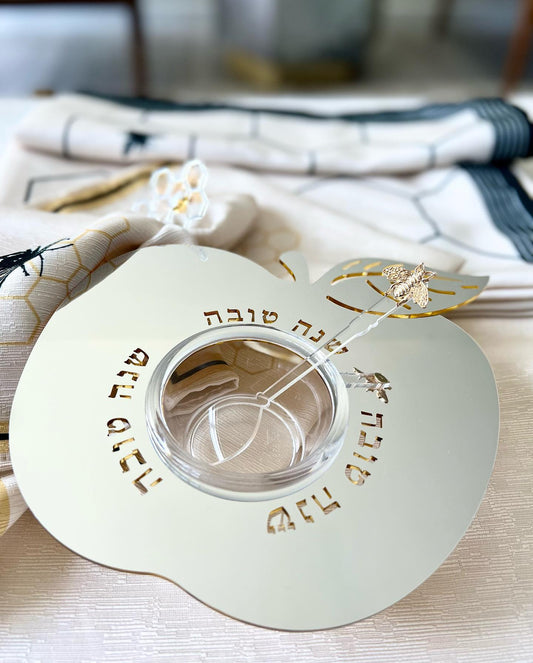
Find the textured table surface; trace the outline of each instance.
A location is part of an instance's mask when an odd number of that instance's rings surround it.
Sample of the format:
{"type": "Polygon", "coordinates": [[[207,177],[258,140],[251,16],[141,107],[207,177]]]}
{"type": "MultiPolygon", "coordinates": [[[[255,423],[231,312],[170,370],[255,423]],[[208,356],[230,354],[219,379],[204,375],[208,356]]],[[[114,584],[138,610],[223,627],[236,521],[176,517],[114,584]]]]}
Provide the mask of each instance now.
{"type": "Polygon", "coordinates": [[[4,663],[15,661],[269,661],[319,662],[324,661],[435,662],[503,663],[533,661],[533,456],[531,449],[533,422],[533,319],[507,320],[494,318],[457,320],[482,346],[494,369],[500,397],[501,417],[500,445],[492,479],[476,518],[459,545],[437,572],[406,598],[381,613],[356,624],[334,630],[305,633],[275,632],[239,623],[208,608],[168,581],[155,577],[124,573],[98,566],[73,554],[52,538],[28,511],[0,542],[0,659],[4,663]]]}

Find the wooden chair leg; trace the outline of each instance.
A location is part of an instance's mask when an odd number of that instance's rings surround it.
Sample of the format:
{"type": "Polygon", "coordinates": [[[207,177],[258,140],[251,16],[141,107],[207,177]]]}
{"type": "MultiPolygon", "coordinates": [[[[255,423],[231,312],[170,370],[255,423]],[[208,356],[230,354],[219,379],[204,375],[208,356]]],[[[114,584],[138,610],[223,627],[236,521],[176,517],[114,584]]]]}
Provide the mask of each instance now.
{"type": "Polygon", "coordinates": [[[133,82],[134,88],[134,94],[137,96],[146,96],[146,67],[144,42],[141,23],[141,18],[139,10],[139,4],[138,0],[129,0],[131,12],[132,26],[132,52],[133,70],[134,78],[133,82]]]}
{"type": "Polygon", "coordinates": [[[433,32],[437,37],[443,37],[448,33],[451,16],[455,4],[455,0],[438,0],[435,13],[432,24],[433,32]]]}
{"type": "Polygon", "coordinates": [[[505,95],[515,88],[520,79],[523,74],[527,60],[528,55],[533,34],[533,0],[522,0],[522,4],[515,30],[511,38],[503,74],[503,94],[505,95]]]}

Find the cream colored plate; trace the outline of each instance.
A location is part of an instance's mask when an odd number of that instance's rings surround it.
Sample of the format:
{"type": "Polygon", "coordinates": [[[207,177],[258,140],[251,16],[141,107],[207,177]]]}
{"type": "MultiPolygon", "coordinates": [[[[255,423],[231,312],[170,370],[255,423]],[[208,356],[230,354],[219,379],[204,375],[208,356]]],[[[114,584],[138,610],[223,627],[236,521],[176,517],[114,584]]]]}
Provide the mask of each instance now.
{"type": "MultiPolygon", "coordinates": [[[[208,249],[206,263],[187,247],[166,246],[141,250],[101,283],[56,313],[42,334],[28,362],[17,391],[10,426],[10,442],[15,471],[24,496],[37,518],[59,541],[86,558],[120,569],[157,574],[172,580],[205,603],[233,617],[259,625],[290,630],[327,628],[356,621],[383,609],[403,597],[434,572],[460,540],[476,512],[491,474],[498,438],[498,402],[492,371],[480,349],[466,333],[444,318],[391,319],[332,360],[341,372],[354,367],[384,373],[393,385],[389,405],[380,404],[373,394],[350,390],[350,422],[341,452],[323,475],[297,493],[273,500],[252,502],[218,498],[190,486],[170,472],[153,449],[147,435],[144,413],[145,390],[156,365],[170,348],[196,332],[219,325],[255,321],[316,338],[332,334],[354,314],[327,298],[330,279],[312,287],[305,281],[302,260],[294,254],[283,259],[297,282],[281,281],[254,264],[231,253],[208,249]],[[132,427],[123,434],[108,434],[108,420],[126,418],[132,427]],[[113,445],[133,437],[114,452],[113,445]],[[379,449],[358,444],[374,444],[378,435],[379,449]],[[136,448],[146,462],[139,464],[136,448]]],[[[344,296],[352,292],[351,304],[367,306],[376,293],[358,276],[350,292],[347,277],[342,278],[344,296]]],[[[386,280],[374,275],[374,286],[386,288],[386,280]]],[[[360,260],[359,273],[364,276],[368,261],[360,260]]]]}

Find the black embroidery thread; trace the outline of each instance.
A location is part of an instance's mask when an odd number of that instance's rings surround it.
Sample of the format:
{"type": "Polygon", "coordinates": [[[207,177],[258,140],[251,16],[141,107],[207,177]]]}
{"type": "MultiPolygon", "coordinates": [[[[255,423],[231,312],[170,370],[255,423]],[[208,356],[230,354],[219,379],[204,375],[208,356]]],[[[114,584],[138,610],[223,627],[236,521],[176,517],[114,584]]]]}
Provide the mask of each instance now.
{"type": "Polygon", "coordinates": [[[44,261],[43,254],[49,251],[53,251],[65,248],[73,244],[69,244],[52,248],[56,244],[62,241],[66,241],[67,237],[42,247],[40,245],[33,249],[28,249],[1,256],[0,257],[0,288],[12,272],[20,268],[26,276],[30,276],[24,264],[36,258],[40,258],[40,265],[39,276],[42,276],[44,265],[44,261]]]}
{"type": "Polygon", "coordinates": [[[137,147],[141,150],[145,149],[147,145],[154,136],[150,134],[144,133],[132,132],[128,132],[126,136],[126,141],[124,147],[123,154],[128,155],[130,151],[133,147],[137,147]]]}

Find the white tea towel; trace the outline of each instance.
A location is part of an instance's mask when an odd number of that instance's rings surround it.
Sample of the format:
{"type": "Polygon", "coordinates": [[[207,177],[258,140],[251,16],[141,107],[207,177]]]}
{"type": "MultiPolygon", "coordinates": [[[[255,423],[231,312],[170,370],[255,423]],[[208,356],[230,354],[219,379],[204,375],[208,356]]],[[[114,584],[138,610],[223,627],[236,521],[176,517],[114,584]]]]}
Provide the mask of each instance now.
{"type": "Polygon", "coordinates": [[[320,208],[331,208],[356,221],[425,246],[442,249],[462,259],[462,272],[492,277],[488,289],[469,310],[499,315],[533,312],[530,292],[533,285],[533,208],[526,190],[530,185],[524,170],[512,170],[511,161],[529,156],[532,131],[526,112],[499,99],[476,100],[457,104],[437,104],[397,111],[322,113],[277,107],[273,109],[223,104],[172,104],[144,100],[119,103],[77,95],[65,95],[42,104],[18,127],[18,145],[4,164],[0,195],[5,202],[34,205],[53,211],[72,211],[91,204],[96,211],[110,211],[126,204],[128,196],[135,198],[139,167],[129,170],[125,164],[162,162],[197,157],[212,165],[223,163],[252,168],[295,195],[313,200],[320,208]],[[94,194],[100,184],[108,193],[115,187],[115,196],[94,194]]]}

